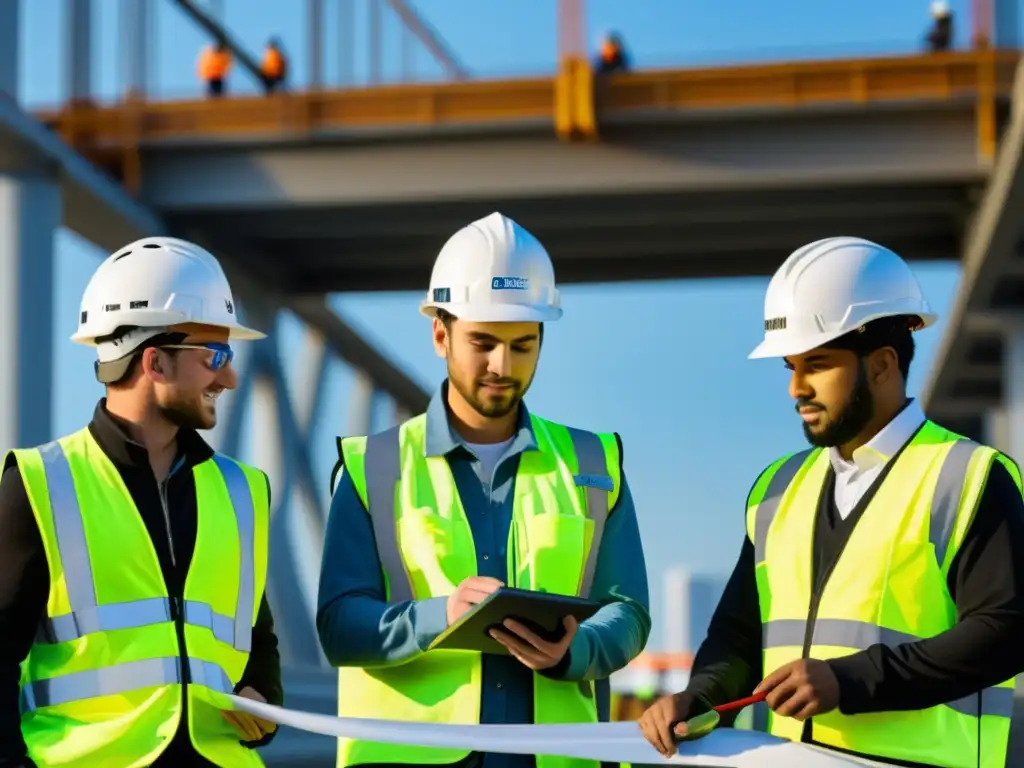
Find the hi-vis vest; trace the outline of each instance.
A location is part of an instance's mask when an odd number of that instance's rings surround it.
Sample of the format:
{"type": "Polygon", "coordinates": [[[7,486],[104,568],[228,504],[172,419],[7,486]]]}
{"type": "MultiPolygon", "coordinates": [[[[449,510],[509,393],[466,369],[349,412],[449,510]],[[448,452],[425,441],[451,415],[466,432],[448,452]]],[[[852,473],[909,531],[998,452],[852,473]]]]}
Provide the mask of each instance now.
{"type": "MultiPolygon", "coordinates": [[[[816,604],[812,604],[813,534],[819,499],[830,465],[827,452],[817,448],[781,458],[764,471],[751,491],[747,505],[747,533],[754,546],[762,628],[764,675],[800,657],[827,659],[853,654],[875,644],[895,645],[932,637],[953,627],[958,613],[947,587],[947,573],[970,525],[993,461],[1004,463],[1020,488],[1021,476],[1015,464],[996,450],[975,443],[927,421],[895,460],[891,470],[857,522],[816,604]]],[[[972,695],[927,709],[846,716],[835,710],[811,719],[812,742],[874,757],[953,767],[1001,768],[1005,762],[1014,684],[1012,679],[972,695]]],[[[799,742],[804,726],[798,720],[769,715],[769,732],[799,742]]]]}
{"type": "Polygon", "coordinates": [[[268,498],[265,474],[219,454],[194,468],[197,503],[197,538],[182,600],[171,600],[148,531],[118,472],[86,429],[37,448],[14,451],[42,540],[48,564],[50,584],[46,616],[22,670],[22,729],[30,757],[40,766],[145,766],[155,760],[170,742],[186,709],[191,739],[198,752],[219,766],[263,766],[258,754],[240,744],[240,735],[220,713],[241,676],[249,655],[252,629],[266,583],[268,498]],[[175,621],[184,619],[182,647],[175,621]],[[182,681],[187,681],[187,701],[183,701],[182,681]]]}
{"type": "MultiPolygon", "coordinates": [[[[446,457],[425,457],[426,415],[419,415],[381,434],[339,440],[339,457],[372,521],[389,602],[448,596],[462,580],[478,574],[472,533],[446,457]]],[[[508,541],[509,565],[507,585],[575,596],[589,595],[604,524],[618,497],[620,485],[619,451],[616,436],[570,429],[530,415],[538,449],[521,453],[513,497],[513,520],[508,541]]],[[[406,663],[388,667],[339,669],[339,716],[457,724],[478,724],[481,698],[481,653],[433,649],[406,663]]],[[[599,720],[592,682],[559,682],[534,673],[534,723],[585,723],[599,720]]],[[[339,738],[338,767],[369,763],[452,764],[468,755],[466,750],[418,747],[339,738]]],[[[597,768],[598,762],[561,757],[537,756],[537,768],[597,768]]]]}

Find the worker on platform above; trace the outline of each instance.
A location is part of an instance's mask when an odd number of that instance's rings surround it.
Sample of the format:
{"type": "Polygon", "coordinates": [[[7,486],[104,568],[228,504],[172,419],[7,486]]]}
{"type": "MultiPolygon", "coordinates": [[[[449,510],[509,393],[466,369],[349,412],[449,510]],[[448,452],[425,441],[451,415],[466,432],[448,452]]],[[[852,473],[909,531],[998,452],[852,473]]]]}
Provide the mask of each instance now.
{"type": "Polygon", "coordinates": [[[952,44],[953,36],[953,15],[948,3],[944,0],[937,0],[931,4],[930,10],[933,19],[933,23],[927,35],[927,44],[930,52],[941,52],[949,50],[952,44]]]}
{"type": "Polygon", "coordinates": [[[283,52],[280,42],[277,38],[271,38],[267,44],[261,64],[260,71],[266,93],[273,92],[283,85],[287,75],[287,60],[283,52]]]}
{"type": "MultiPolygon", "coordinates": [[[[321,573],[317,625],[325,657],[339,669],[340,716],[461,724],[583,723],[609,719],[611,675],[641,653],[650,629],[645,561],[618,435],[570,428],[529,413],[523,400],[536,372],[546,323],[560,319],[562,310],[550,255],[532,234],[502,214],[494,213],[457,231],[439,252],[421,312],[432,320],[433,349],[446,361],[448,374],[424,413],[378,435],[341,438],[321,573]],[[501,586],[587,597],[603,606],[586,622],[565,617],[562,636],[545,639],[511,618],[491,632],[509,654],[429,649],[433,640],[501,586]]],[[[598,762],[546,756],[517,756],[340,739],[338,766],[378,764],[473,766],[483,768],[598,768],[598,762]]]]}
{"type": "Polygon", "coordinates": [[[892,251],[860,238],[838,237],[814,242],[792,253],[771,280],[765,301],[764,341],[749,355],[753,358],[782,358],[790,374],[789,390],[812,448],[777,459],[756,479],[746,504],[746,533],[737,563],[694,662],[686,691],[659,700],[641,717],[640,728],[653,745],[667,755],[674,752],[673,736],[687,732],[683,721],[714,706],[755,694],[766,694],[767,729],[775,735],[901,765],[994,768],[1005,764],[1015,676],[1024,670],[1024,500],[1018,466],[1001,452],[966,439],[927,419],[917,401],[907,397],[906,382],[915,347],[912,333],[937,321],[908,265],[892,251]]]}
{"type": "Polygon", "coordinates": [[[198,68],[199,77],[206,86],[208,96],[215,98],[222,96],[225,91],[226,80],[233,66],[233,56],[225,40],[221,39],[206,47],[201,53],[198,68]]]}
{"type": "Polygon", "coordinates": [[[620,35],[615,32],[609,32],[601,39],[598,60],[595,69],[600,74],[621,73],[629,70],[628,58],[620,35]]]}
{"type": "Polygon", "coordinates": [[[263,766],[253,748],[268,743],[275,726],[231,709],[225,693],[281,704],[280,663],[270,610],[264,594],[267,567],[269,482],[264,473],[213,451],[196,431],[215,426],[217,396],[236,385],[229,339],[258,339],[264,335],[239,324],[229,283],[213,255],[188,242],[155,236],[135,242],[108,257],[91,277],[81,303],[79,327],[71,339],[97,349],[96,377],[107,388],[88,426],[47,444],[8,452],[0,481],[0,767],[263,766]]]}

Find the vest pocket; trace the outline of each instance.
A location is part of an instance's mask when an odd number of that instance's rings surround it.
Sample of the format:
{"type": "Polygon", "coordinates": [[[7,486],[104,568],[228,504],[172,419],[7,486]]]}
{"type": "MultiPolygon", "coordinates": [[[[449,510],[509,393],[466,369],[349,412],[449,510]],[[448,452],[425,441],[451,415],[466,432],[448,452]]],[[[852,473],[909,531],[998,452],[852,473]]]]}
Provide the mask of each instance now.
{"type": "Polygon", "coordinates": [[[525,541],[520,539],[518,584],[523,588],[566,595],[578,595],[584,564],[594,535],[594,522],[585,516],[553,513],[543,513],[526,517],[522,527],[525,541]]]}
{"type": "Polygon", "coordinates": [[[461,581],[470,576],[476,575],[474,545],[465,523],[420,510],[411,510],[404,513],[397,522],[398,544],[412,583],[414,597],[419,599],[450,594],[461,581]]]}

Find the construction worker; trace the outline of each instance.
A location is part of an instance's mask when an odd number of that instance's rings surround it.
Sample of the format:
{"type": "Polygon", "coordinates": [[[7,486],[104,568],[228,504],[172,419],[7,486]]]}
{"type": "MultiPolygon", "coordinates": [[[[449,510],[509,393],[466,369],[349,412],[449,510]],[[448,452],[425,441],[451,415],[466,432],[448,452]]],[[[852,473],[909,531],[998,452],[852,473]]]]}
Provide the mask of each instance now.
{"type": "Polygon", "coordinates": [[[224,94],[226,80],[233,65],[233,57],[224,39],[218,39],[215,44],[206,47],[201,53],[198,68],[199,77],[206,84],[208,97],[218,98],[224,94]]]}
{"type": "Polygon", "coordinates": [[[944,52],[949,50],[952,44],[953,36],[953,15],[948,3],[944,0],[937,0],[930,5],[930,11],[933,21],[932,25],[926,36],[926,44],[930,52],[944,52]]]}
{"type": "Polygon", "coordinates": [[[265,49],[260,72],[266,93],[271,93],[284,83],[286,75],[287,61],[283,53],[279,40],[275,38],[270,38],[265,49]]]}
{"type": "MultiPolygon", "coordinates": [[[[444,723],[577,723],[609,720],[609,676],[643,651],[650,629],[645,562],[633,503],[622,467],[620,436],[569,428],[529,413],[523,400],[536,372],[545,323],[561,318],[562,310],[550,255],[533,235],[505,216],[495,212],[459,230],[445,243],[436,260],[421,312],[431,318],[434,351],[447,362],[447,375],[425,412],[375,436],[341,438],[321,573],[317,625],[325,657],[339,669],[339,712],[341,716],[444,723]],[[426,650],[434,638],[501,585],[591,598],[603,605],[591,619],[578,624],[568,617],[561,640],[545,640],[511,618],[492,631],[509,655],[450,650],[426,650]]],[[[496,754],[340,739],[339,767],[380,764],[481,766],[487,768],[597,768],[597,762],[556,757],[496,754]]]]}
{"type": "Polygon", "coordinates": [[[694,663],[686,691],[660,699],[639,719],[643,734],[662,754],[674,754],[673,736],[685,736],[687,718],[752,693],[766,695],[763,727],[774,735],[897,765],[992,768],[1005,765],[1015,675],[1024,670],[1024,503],[1018,466],[1001,452],[962,437],[927,419],[917,401],[906,397],[906,382],[915,347],[912,333],[937,320],[907,264],[891,250],[859,238],[836,236],[795,250],[770,281],[765,301],[764,340],[749,357],[782,358],[790,374],[789,390],[812,448],[780,458],[761,472],[747,498],[745,536],[739,558],[694,663]]]}
{"type": "Polygon", "coordinates": [[[602,38],[596,69],[599,74],[623,73],[629,70],[628,60],[621,37],[617,32],[609,32],[602,38]]]}
{"type": "Polygon", "coordinates": [[[267,565],[269,484],[266,474],[213,451],[196,431],[214,427],[218,396],[236,385],[229,340],[262,338],[262,333],[239,325],[229,284],[215,258],[196,244],[154,236],[134,242],[110,256],[97,268],[84,293],[75,341],[96,348],[95,374],[106,390],[88,426],[44,445],[8,452],[0,481],[0,766],[111,766],[263,766],[254,748],[270,742],[274,726],[230,708],[225,693],[281,704],[280,664],[272,616],[264,594],[267,565]]]}

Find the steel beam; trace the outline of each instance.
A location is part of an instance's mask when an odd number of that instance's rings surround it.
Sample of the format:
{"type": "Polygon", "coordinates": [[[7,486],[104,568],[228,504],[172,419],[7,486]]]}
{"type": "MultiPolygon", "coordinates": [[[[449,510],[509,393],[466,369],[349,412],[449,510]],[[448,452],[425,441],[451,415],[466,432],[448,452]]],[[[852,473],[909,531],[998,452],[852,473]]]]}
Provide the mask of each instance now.
{"type": "Polygon", "coordinates": [[[17,102],[19,95],[19,46],[20,0],[3,0],[0,4],[0,97],[5,96],[11,100],[17,102]]]}
{"type": "Polygon", "coordinates": [[[37,445],[52,439],[54,272],[54,235],[61,223],[61,196],[59,183],[52,178],[0,175],[0,331],[0,408],[0,450],[37,445]]]}
{"type": "Polygon", "coordinates": [[[992,0],[993,6],[993,20],[994,24],[992,46],[997,49],[1016,49],[1020,47],[1020,36],[1019,25],[1020,21],[1019,0],[992,0]]]}
{"type": "Polygon", "coordinates": [[[65,22],[66,46],[67,55],[65,59],[66,95],[68,101],[75,102],[87,100],[92,94],[92,53],[91,46],[93,30],[91,0],[66,0],[65,22]]]}
{"type": "Polygon", "coordinates": [[[120,7],[120,39],[123,93],[136,98],[146,97],[151,80],[149,65],[152,60],[151,54],[153,45],[152,22],[153,10],[151,0],[122,0],[120,7]]]}
{"type": "Polygon", "coordinates": [[[286,300],[284,305],[308,325],[320,331],[339,356],[357,369],[365,372],[377,388],[386,392],[407,412],[420,413],[424,411],[429,401],[429,396],[425,390],[386,358],[328,307],[323,297],[318,299],[306,298],[286,300]]]}
{"type": "Polygon", "coordinates": [[[356,22],[355,0],[338,0],[337,36],[338,56],[338,84],[343,87],[354,85],[356,79],[356,66],[355,62],[356,40],[355,28],[356,22]]]}
{"type": "Polygon", "coordinates": [[[983,438],[985,443],[1005,453],[1012,456],[1006,408],[1001,407],[995,407],[987,410],[983,416],[984,432],[983,438]]]}
{"type": "Polygon", "coordinates": [[[349,410],[346,425],[346,434],[352,436],[369,435],[372,431],[375,400],[375,389],[373,381],[364,371],[356,370],[354,378],[353,389],[349,397],[349,410]]]}
{"type": "MultiPolygon", "coordinates": [[[[252,445],[261,457],[256,462],[271,475],[274,496],[271,512],[271,533],[274,544],[270,551],[273,583],[267,585],[273,609],[280,617],[276,623],[283,657],[293,664],[326,665],[315,631],[315,617],[319,571],[319,555],[322,551],[326,515],[318,501],[317,482],[313,475],[309,435],[302,432],[280,358],[279,313],[264,297],[248,295],[241,297],[255,325],[268,331],[268,338],[254,344],[250,374],[254,379],[252,445]]],[[[303,411],[313,410],[306,403],[303,411]]]]}
{"type": "Polygon", "coordinates": [[[313,91],[322,88],[324,84],[323,74],[324,56],[324,0],[307,0],[307,44],[309,57],[308,88],[313,91]]]}
{"type": "Polygon", "coordinates": [[[236,39],[230,35],[222,23],[211,15],[209,11],[200,7],[192,0],[175,0],[176,4],[201,27],[207,31],[215,40],[223,40],[236,59],[255,79],[261,86],[263,81],[259,63],[255,57],[248,53],[236,39]]]}
{"type": "Polygon", "coordinates": [[[422,43],[451,78],[458,80],[469,80],[469,72],[456,58],[453,52],[440,35],[436,29],[407,2],[403,0],[384,0],[397,15],[405,26],[418,37],[422,43]]]}
{"type": "Polygon", "coordinates": [[[1021,232],[1019,212],[1024,206],[1024,59],[1018,66],[1013,96],[1014,107],[1011,120],[1003,135],[993,171],[966,234],[960,285],[921,398],[926,407],[931,400],[947,397],[946,392],[951,389],[969,343],[970,334],[964,322],[973,312],[984,311],[996,284],[1015,252],[1021,232]]]}

